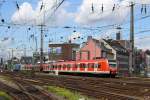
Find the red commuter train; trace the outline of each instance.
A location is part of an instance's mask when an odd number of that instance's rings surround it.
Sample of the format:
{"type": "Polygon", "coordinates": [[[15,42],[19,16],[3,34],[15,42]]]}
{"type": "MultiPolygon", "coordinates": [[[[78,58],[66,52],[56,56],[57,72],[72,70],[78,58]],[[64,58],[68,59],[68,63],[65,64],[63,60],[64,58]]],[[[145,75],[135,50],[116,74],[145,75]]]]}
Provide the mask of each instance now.
{"type": "Polygon", "coordinates": [[[108,61],[107,59],[103,58],[101,59],[91,60],[87,60],[71,61],[65,61],[55,62],[51,64],[43,64],[43,66],[42,70],[45,72],[55,72],[57,75],[59,72],[72,73],[85,73],[100,74],[110,75],[111,77],[115,77],[117,74],[117,69],[116,62],[112,61],[108,61]]]}

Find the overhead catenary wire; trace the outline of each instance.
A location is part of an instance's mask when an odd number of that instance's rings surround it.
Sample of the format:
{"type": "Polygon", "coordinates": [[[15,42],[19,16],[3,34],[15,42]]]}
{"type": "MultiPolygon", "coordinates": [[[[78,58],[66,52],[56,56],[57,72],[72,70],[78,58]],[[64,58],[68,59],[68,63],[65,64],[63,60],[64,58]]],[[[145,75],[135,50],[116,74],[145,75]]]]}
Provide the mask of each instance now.
{"type": "MultiPolygon", "coordinates": [[[[104,11],[104,13],[106,12],[108,11],[104,11]]],[[[111,9],[110,11],[112,11],[111,9]]],[[[22,26],[24,26],[23,24],[22,26]]],[[[19,25],[19,24],[18,23],[18,25],[19,25]]],[[[36,26],[35,25],[35,27],[36,27],[36,26]]]]}

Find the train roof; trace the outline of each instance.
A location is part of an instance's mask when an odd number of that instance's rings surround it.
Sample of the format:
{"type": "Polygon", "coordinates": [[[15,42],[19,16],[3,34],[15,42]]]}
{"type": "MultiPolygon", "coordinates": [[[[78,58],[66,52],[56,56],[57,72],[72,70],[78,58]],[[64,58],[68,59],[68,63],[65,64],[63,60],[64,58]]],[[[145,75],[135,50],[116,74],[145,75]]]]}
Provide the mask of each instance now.
{"type": "Polygon", "coordinates": [[[83,60],[71,61],[66,61],[56,62],[52,64],[65,64],[68,63],[66,64],[70,63],[68,64],[79,63],[88,63],[92,62],[90,63],[95,62],[102,61],[106,61],[108,59],[103,58],[101,59],[89,60],[83,60]]]}

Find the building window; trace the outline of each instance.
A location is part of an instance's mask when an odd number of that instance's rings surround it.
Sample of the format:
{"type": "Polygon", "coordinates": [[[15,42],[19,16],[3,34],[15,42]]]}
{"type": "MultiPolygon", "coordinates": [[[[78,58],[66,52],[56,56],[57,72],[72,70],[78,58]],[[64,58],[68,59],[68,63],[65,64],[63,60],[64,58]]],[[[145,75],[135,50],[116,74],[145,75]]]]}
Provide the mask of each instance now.
{"type": "Polygon", "coordinates": [[[102,52],[102,57],[105,58],[107,57],[107,53],[103,51],[102,52]]]}

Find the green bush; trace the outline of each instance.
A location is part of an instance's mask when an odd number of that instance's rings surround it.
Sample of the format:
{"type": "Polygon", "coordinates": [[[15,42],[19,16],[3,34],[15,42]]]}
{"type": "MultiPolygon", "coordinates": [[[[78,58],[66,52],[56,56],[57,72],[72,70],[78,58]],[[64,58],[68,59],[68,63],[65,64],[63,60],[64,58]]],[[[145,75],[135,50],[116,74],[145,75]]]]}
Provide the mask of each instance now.
{"type": "Polygon", "coordinates": [[[67,89],[54,86],[46,86],[46,88],[49,92],[54,93],[59,96],[63,96],[62,97],[68,100],[78,100],[82,98],[86,98],[85,100],[87,100],[87,98],[87,97],[82,96],[78,93],[77,92],[73,92],[67,89]]]}
{"type": "Polygon", "coordinates": [[[2,91],[0,91],[0,100],[2,99],[3,100],[12,100],[12,99],[9,95],[2,91]]]}

